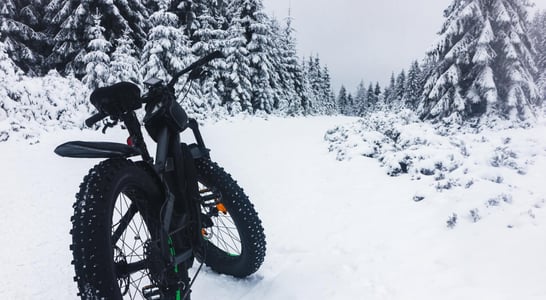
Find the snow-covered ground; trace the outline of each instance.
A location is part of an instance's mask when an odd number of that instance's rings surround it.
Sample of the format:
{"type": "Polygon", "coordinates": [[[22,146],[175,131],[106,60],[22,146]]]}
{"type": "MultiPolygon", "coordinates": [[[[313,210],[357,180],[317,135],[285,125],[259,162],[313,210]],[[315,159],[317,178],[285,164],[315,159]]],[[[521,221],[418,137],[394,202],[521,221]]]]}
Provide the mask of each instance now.
{"type": "MultiPolygon", "coordinates": [[[[459,139],[467,143],[468,158],[459,152],[454,158],[462,172],[455,178],[474,178],[473,193],[466,191],[465,184],[448,189],[433,188],[439,180],[436,175],[423,175],[418,181],[410,166],[409,173],[394,177],[388,175],[389,165],[349,150],[351,159],[335,160],[343,142],[332,148],[332,140],[325,141],[325,133],[340,125],[355,139],[359,140],[354,118],[336,117],[315,117],[287,119],[273,118],[266,120],[252,118],[208,124],[202,129],[206,143],[213,150],[212,156],[236,178],[252,199],[264,223],[268,245],[266,261],[258,273],[244,280],[218,275],[205,268],[193,288],[193,299],[522,299],[546,299],[546,206],[546,186],[543,172],[546,168],[545,124],[526,130],[510,130],[487,134],[483,139],[460,135],[459,139]],[[491,156],[501,145],[498,163],[514,160],[516,164],[530,160],[521,172],[507,164],[491,168],[482,160],[491,156]],[[511,199],[492,205],[490,191],[496,195],[511,194],[511,199]],[[446,222],[453,213],[458,215],[456,226],[448,229],[446,222]],[[502,176],[500,182],[487,181],[484,173],[502,176]],[[478,209],[479,219],[476,223],[470,214],[471,209],[478,209]],[[417,202],[415,196],[425,196],[417,202]]],[[[52,151],[57,144],[71,139],[124,141],[126,135],[120,130],[114,130],[107,136],[91,131],[68,131],[42,134],[40,143],[33,145],[12,141],[0,144],[2,163],[0,174],[0,299],[74,299],[76,292],[68,247],[71,207],[79,182],[97,160],[67,159],[56,157],[52,151]]],[[[423,148],[444,157],[462,145],[446,143],[439,137],[423,148]]],[[[378,156],[398,153],[383,151],[378,156]]],[[[445,178],[456,175],[446,171],[445,178]]],[[[430,163],[425,159],[416,163],[430,163]]]]}

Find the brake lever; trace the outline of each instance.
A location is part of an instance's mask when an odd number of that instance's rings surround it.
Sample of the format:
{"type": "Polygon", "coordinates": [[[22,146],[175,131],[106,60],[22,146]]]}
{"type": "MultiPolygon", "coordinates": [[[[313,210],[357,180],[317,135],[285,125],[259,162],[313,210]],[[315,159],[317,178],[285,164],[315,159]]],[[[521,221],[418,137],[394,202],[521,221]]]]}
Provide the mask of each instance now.
{"type": "Polygon", "coordinates": [[[112,122],[107,121],[109,120],[104,120],[103,123],[104,126],[102,130],[102,133],[105,134],[108,128],[112,128],[118,124],[118,120],[116,119],[112,122]]]}

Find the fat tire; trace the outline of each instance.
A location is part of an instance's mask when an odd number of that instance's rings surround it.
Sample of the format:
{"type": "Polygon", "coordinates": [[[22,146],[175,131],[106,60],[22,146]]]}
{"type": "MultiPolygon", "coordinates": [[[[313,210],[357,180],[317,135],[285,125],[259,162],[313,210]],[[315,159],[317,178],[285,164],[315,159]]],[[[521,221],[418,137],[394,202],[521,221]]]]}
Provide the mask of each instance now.
{"type": "Polygon", "coordinates": [[[221,200],[235,224],[241,241],[241,254],[237,256],[233,256],[223,251],[210,242],[205,240],[205,257],[200,259],[215,272],[241,278],[246,277],[256,272],[260,267],[264,261],[266,250],[266,241],[263,227],[258,215],[248,197],[234,179],[224,169],[214,162],[208,159],[196,159],[197,176],[199,181],[203,183],[208,187],[215,187],[221,194],[221,200]]]}
{"type": "Polygon", "coordinates": [[[125,159],[110,159],[100,163],[91,169],[84,178],[79,191],[76,195],[76,201],[73,206],[74,214],[71,220],[73,226],[71,231],[72,241],[70,248],[73,254],[73,263],[76,275],[74,279],[77,283],[79,291],[78,295],[83,299],[104,299],[121,300],[122,296],[115,272],[113,248],[111,237],[113,211],[117,197],[122,191],[130,194],[129,198],[136,203],[139,210],[152,237],[158,228],[158,220],[159,209],[158,205],[162,198],[162,193],[155,179],[143,167],[125,159]]]}

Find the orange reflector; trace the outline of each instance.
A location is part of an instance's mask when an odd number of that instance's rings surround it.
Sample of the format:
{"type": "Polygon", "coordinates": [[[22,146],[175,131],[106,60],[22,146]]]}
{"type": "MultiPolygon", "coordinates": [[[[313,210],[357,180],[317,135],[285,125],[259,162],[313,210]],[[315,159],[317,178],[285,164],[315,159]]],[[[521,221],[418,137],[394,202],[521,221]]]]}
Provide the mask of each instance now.
{"type": "Polygon", "coordinates": [[[207,232],[206,229],[203,228],[201,231],[202,235],[205,236],[209,234],[207,232]]]}
{"type": "Polygon", "coordinates": [[[227,210],[225,206],[221,203],[218,203],[216,206],[216,207],[218,210],[219,211],[225,214],[227,214],[227,210]]]}

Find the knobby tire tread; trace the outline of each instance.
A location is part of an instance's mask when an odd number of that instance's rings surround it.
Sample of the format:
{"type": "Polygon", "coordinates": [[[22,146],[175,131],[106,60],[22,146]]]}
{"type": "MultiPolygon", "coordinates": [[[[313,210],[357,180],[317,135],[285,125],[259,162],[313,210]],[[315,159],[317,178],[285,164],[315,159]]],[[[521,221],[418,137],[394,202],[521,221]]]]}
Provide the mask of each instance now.
{"type": "Polygon", "coordinates": [[[113,206],[123,178],[130,178],[129,181],[141,183],[143,188],[149,189],[146,195],[155,197],[161,195],[154,179],[140,166],[126,159],[109,159],[94,166],[84,178],[79,191],[76,195],[76,201],[73,206],[74,212],[71,221],[73,226],[71,231],[72,239],[71,249],[73,254],[73,262],[76,275],[73,279],[77,282],[80,298],[87,300],[103,299],[114,300],[122,299],[121,294],[114,271],[112,254],[111,241],[111,219],[113,206]]]}
{"type": "Polygon", "coordinates": [[[206,251],[204,261],[206,265],[216,272],[242,278],[246,277],[256,272],[260,267],[264,261],[266,253],[266,243],[264,231],[261,221],[253,205],[243,190],[231,176],[231,175],[216,163],[208,159],[196,159],[196,166],[199,180],[206,184],[218,188],[222,195],[222,202],[226,207],[236,226],[240,237],[242,250],[241,255],[235,257],[229,255],[209,242],[205,242],[206,251]]]}

